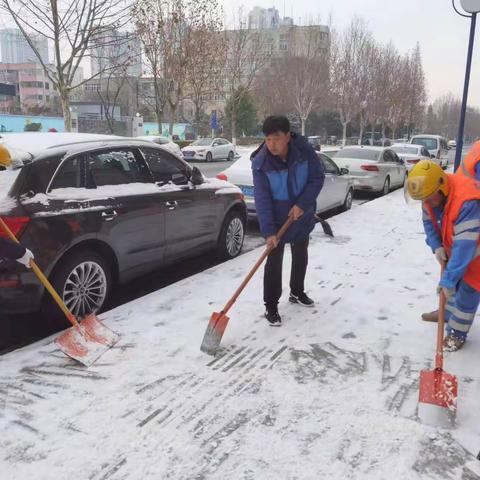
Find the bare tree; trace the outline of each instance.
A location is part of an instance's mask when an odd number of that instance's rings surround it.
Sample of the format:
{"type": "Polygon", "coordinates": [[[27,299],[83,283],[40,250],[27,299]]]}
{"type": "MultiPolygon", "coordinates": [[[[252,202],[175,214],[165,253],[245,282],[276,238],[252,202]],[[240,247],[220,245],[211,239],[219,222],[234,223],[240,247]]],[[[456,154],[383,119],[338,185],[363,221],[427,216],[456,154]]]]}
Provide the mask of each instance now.
{"type": "Polygon", "coordinates": [[[362,104],[365,100],[359,90],[357,81],[358,79],[358,71],[363,59],[363,52],[370,37],[365,24],[361,19],[355,17],[343,34],[332,33],[331,52],[331,91],[334,103],[339,114],[343,129],[343,137],[342,144],[346,145],[346,133],[348,125],[356,114],[360,112],[362,108],[362,104]]]}
{"type": "Polygon", "coordinates": [[[79,0],[72,2],[65,0],[0,0],[0,8],[8,12],[32,49],[50,81],[60,97],[66,132],[71,130],[71,117],[69,95],[71,90],[99,75],[101,71],[77,83],[76,74],[81,62],[89,53],[93,39],[97,34],[96,41],[101,41],[98,35],[99,31],[123,26],[125,10],[114,0],[79,0]],[[35,42],[39,38],[45,38],[53,44],[55,56],[54,64],[50,65],[43,60],[35,42]]]}
{"type": "Polygon", "coordinates": [[[246,22],[240,9],[234,23],[236,25],[234,30],[225,31],[224,36],[224,41],[228,47],[226,55],[224,72],[225,90],[230,102],[231,109],[232,143],[236,146],[237,115],[238,109],[245,93],[252,90],[256,76],[266,64],[269,56],[266,47],[265,39],[260,30],[246,29],[246,22]]]}
{"type": "Polygon", "coordinates": [[[329,55],[328,33],[316,25],[309,25],[290,29],[290,40],[288,44],[288,54],[284,59],[285,65],[284,74],[287,81],[287,89],[286,94],[291,95],[293,107],[301,122],[301,132],[304,136],[306,123],[313,109],[319,105],[321,98],[325,96],[328,90],[329,68],[329,55]]]}
{"type": "Polygon", "coordinates": [[[201,116],[204,111],[206,99],[221,91],[223,87],[223,77],[224,61],[227,49],[222,32],[223,23],[221,19],[221,10],[216,0],[210,0],[208,14],[192,33],[191,51],[187,57],[186,73],[185,98],[191,100],[194,106],[194,122],[198,133],[201,116]]]}
{"type": "Polygon", "coordinates": [[[408,128],[408,135],[410,137],[411,129],[420,126],[422,121],[425,110],[426,96],[425,78],[422,64],[420,48],[418,43],[411,55],[407,66],[408,70],[407,79],[407,89],[406,98],[408,102],[407,114],[408,128]]]}

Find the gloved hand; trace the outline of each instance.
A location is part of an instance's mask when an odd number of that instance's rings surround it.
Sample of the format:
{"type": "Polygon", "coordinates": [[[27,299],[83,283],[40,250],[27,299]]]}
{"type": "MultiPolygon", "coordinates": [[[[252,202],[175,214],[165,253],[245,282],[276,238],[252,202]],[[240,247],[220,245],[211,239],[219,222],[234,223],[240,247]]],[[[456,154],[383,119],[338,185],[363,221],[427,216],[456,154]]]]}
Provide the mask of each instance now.
{"type": "Polygon", "coordinates": [[[18,262],[24,265],[25,267],[30,268],[30,261],[35,258],[34,257],[33,253],[28,249],[27,248],[25,254],[21,257],[17,259],[17,263],[18,262]]]}
{"type": "Polygon", "coordinates": [[[434,252],[435,256],[437,260],[440,264],[446,263],[448,259],[447,256],[445,249],[442,247],[438,247],[434,252]]]}
{"type": "Polygon", "coordinates": [[[456,294],[456,289],[452,288],[448,288],[438,285],[437,288],[437,294],[439,295],[442,290],[443,290],[445,296],[447,301],[456,294]]]}

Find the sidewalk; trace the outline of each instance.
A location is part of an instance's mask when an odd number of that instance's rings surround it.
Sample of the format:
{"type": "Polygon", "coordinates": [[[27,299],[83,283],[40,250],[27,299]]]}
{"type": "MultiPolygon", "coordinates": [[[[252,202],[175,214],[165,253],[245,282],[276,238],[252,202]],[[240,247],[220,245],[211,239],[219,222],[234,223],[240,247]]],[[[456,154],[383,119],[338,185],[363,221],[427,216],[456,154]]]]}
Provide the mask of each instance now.
{"type": "MultiPolygon", "coordinates": [[[[2,479],[86,479],[90,480],[199,479],[369,479],[480,479],[480,462],[475,457],[480,449],[480,324],[475,324],[465,349],[446,356],[445,369],[459,377],[457,428],[440,432],[416,422],[419,369],[430,366],[434,355],[436,325],[420,322],[420,312],[435,309],[438,266],[424,242],[419,207],[406,205],[401,190],[329,220],[336,236],[330,240],[318,226],[312,237],[307,285],[310,295],[318,302],[314,310],[288,304],[286,288],[280,306],[285,325],[275,330],[262,317],[262,274],[256,275],[229,315],[231,319],[224,337],[222,351],[215,359],[202,354],[199,348],[210,314],[221,309],[260,253],[259,249],[102,315],[108,325],[122,335],[122,341],[88,370],[79,366],[56,350],[50,338],[0,358],[0,468],[2,479]]],[[[286,255],[284,281],[287,285],[290,256],[286,255]]]]}

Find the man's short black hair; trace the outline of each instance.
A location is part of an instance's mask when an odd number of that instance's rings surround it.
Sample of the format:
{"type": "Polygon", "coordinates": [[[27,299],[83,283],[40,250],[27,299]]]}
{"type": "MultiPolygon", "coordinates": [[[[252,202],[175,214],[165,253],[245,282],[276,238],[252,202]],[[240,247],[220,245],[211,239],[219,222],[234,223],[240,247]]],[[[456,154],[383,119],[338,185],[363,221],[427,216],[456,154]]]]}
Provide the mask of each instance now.
{"type": "Polygon", "coordinates": [[[290,123],[287,117],[278,115],[273,115],[266,118],[263,124],[262,130],[265,136],[266,136],[280,132],[286,133],[290,132],[290,123]]]}

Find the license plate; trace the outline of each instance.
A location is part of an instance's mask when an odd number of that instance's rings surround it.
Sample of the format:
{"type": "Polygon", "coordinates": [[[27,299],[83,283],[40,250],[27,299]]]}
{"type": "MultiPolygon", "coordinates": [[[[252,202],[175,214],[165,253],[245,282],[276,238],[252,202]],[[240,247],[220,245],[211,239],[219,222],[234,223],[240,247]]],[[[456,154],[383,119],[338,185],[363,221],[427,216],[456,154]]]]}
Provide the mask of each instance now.
{"type": "Polygon", "coordinates": [[[252,197],[254,196],[254,187],[252,186],[240,186],[240,188],[242,192],[245,196],[252,197]]]}
{"type": "Polygon", "coordinates": [[[194,152],[190,151],[184,151],[183,154],[185,156],[194,156],[194,152]]]}

